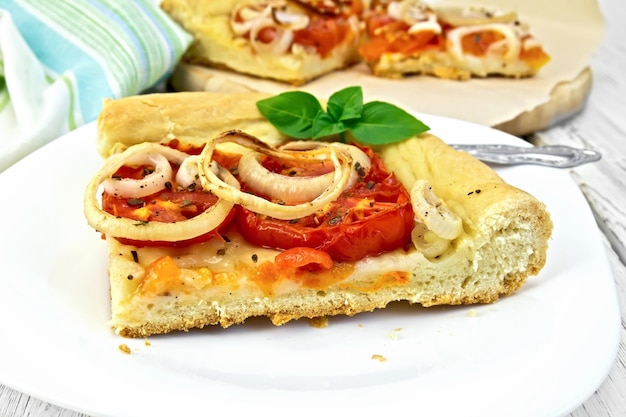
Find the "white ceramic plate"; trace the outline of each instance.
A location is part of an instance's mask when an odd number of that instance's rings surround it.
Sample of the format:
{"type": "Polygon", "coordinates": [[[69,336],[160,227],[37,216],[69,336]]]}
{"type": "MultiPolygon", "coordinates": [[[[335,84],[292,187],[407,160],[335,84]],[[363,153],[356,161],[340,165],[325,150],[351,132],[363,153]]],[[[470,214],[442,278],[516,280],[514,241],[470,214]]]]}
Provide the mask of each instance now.
{"type": "MultiPolygon", "coordinates": [[[[428,416],[561,416],[577,407],[601,384],[613,363],[618,347],[619,316],[615,289],[600,234],[584,197],[565,171],[531,166],[497,168],[504,178],[546,202],[555,226],[546,267],[516,294],[491,305],[423,309],[398,302],[383,310],[351,317],[330,318],[328,328],[314,328],[304,320],[273,328],[266,319],[253,319],[244,325],[153,337],[149,341],[119,338],[108,328],[109,306],[105,243],[86,224],[82,214],[82,196],[87,181],[102,165],[95,151],[95,126],[91,124],[75,131],[37,151],[0,175],[2,198],[0,206],[0,383],[62,406],[96,416],[125,417],[257,413],[281,416],[348,413],[355,416],[417,414],[428,416]],[[117,350],[121,342],[133,349],[130,356],[117,350]],[[372,359],[379,354],[387,361],[372,359]]],[[[521,143],[517,139],[497,131],[464,122],[424,115],[434,134],[454,143],[521,143]]]]}

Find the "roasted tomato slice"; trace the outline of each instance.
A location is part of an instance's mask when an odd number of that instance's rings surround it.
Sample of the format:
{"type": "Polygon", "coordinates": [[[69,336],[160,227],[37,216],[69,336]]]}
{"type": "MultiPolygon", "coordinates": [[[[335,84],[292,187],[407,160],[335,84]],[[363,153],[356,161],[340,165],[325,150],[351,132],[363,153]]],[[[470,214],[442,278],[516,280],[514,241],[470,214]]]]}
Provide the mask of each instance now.
{"type": "Polygon", "coordinates": [[[350,23],[342,18],[317,18],[311,20],[310,24],[305,28],[294,32],[294,43],[299,44],[306,48],[314,49],[322,58],[326,57],[337,45],[344,41],[348,36],[352,36],[350,23]]]}
{"type": "Polygon", "coordinates": [[[413,34],[408,32],[409,25],[401,21],[396,20],[385,14],[377,14],[369,17],[366,23],[366,31],[369,37],[359,48],[359,52],[365,61],[373,61],[379,59],[383,54],[396,53],[406,56],[419,53],[421,51],[432,49],[439,49],[442,45],[442,37],[431,31],[420,31],[413,34]]]}
{"type": "MultiPolygon", "coordinates": [[[[190,188],[186,189],[180,189],[174,184],[169,184],[168,187],[156,193],[140,198],[131,198],[114,196],[105,192],[102,197],[102,206],[103,210],[116,216],[147,222],[174,222],[183,221],[199,215],[217,202],[217,197],[201,189],[190,188]]],[[[204,242],[218,235],[221,230],[234,219],[234,210],[232,210],[219,227],[209,232],[188,240],[172,242],[164,241],[140,241],[116,237],[121,243],[139,247],[148,246],[186,246],[191,244],[204,242]]],[[[149,167],[142,166],[138,167],[130,167],[124,166],[117,171],[115,176],[121,178],[132,178],[137,179],[141,178],[149,167]]]]}
{"type": "Polygon", "coordinates": [[[308,247],[326,251],[335,261],[355,261],[369,255],[374,256],[394,249],[406,247],[410,242],[414,216],[409,195],[406,189],[393,175],[387,172],[380,158],[369,149],[364,149],[373,162],[369,172],[352,187],[345,190],[340,197],[322,211],[306,217],[290,220],[280,220],[255,213],[241,206],[237,207],[236,218],[242,234],[249,242],[260,246],[285,250],[296,247],[308,247]]]}

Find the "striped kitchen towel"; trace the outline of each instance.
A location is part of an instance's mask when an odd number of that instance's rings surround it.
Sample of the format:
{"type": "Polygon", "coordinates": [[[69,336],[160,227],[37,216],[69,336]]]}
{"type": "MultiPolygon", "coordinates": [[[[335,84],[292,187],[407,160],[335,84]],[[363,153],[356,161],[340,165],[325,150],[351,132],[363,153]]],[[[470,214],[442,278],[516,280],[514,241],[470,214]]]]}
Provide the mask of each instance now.
{"type": "Polygon", "coordinates": [[[164,14],[154,0],[0,0],[0,172],[30,152],[71,130],[97,118],[103,98],[116,98],[138,94],[160,84],[172,71],[191,41],[191,37],[164,14]]]}

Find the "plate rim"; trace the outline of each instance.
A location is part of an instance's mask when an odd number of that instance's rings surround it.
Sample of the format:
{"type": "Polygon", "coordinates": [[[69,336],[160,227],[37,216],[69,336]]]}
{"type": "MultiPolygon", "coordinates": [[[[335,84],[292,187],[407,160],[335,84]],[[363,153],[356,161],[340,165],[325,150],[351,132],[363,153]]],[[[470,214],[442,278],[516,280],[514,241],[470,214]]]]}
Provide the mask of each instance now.
{"type": "MultiPolygon", "coordinates": [[[[614,299],[611,305],[616,310],[613,318],[616,323],[612,344],[614,353],[611,358],[605,358],[605,369],[597,372],[597,380],[587,386],[586,393],[579,395],[578,400],[567,404],[563,404],[560,410],[555,410],[556,414],[546,414],[546,416],[556,416],[571,411],[589,397],[608,375],[617,354],[619,343],[619,311],[616,288],[614,284],[610,287],[612,294],[606,294],[614,299]]],[[[0,382],[8,386],[49,402],[66,408],[89,413],[93,415],[110,415],[106,412],[102,414],[103,410],[91,409],[85,404],[78,404],[74,401],[47,393],[44,389],[35,387],[31,384],[20,382],[19,378],[6,378],[3,373],[0,377],[0,382]]],[[[84,134],[86,136],[95,134],[95,122],[92,122],[64,135],[58,139],[32,153],[0,174],[0,183],[7,177],[29,165],[31,161],[50,152],[57,146],[62,146],[64,142],[84,134]]],[[[422,117],[427,120],[436,120],[440,122],[453,122],[461,125],[474,126],[471,128],[482,129],[497,132],[497,136],[504,142],[513,141],[523,144],[522,140],[506,133],[470,122],[448,118],[449,117],[418,113],[418,117],[422,117]]],[[[602,251],[603,255],[602,266],[612,280],[612,272],[610,268],[604,246],[602,251]]],[[[6,353],[6,347],[0,347],[0,353],[6,353]]],[[[95,143],[92,149],[95,155],[95,143]]],[[[0,287],[2,284],[2,277],[0,277],[0,287]]],[[[573,185],[573,179],[568,178],[573,185]]],[[[94,173],[98,169],[94,166],[94,173]]],[[[0,356],[0,363],[4,362],[0,356]]],[[[600,232],[597,229],[598,237],[600,232]]],[[[576,187],[581,194],[583,193],[576,187]]]]}

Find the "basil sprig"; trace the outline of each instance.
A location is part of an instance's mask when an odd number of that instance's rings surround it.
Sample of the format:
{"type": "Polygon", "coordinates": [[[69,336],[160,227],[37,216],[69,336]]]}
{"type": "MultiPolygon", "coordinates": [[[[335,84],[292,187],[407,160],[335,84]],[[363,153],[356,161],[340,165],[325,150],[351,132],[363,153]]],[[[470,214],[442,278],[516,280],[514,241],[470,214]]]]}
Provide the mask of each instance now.
{"type": "Polygon", "coordinates": [[[285,92],[257,102],[257,108],[279,131],[288,136],[298,139],[318,139],[339,135],[340,140],[345,141],[345,133],[349,131],[359,143],[371,145],[381,145],[401,141],[431,129],[412,115],[395,105],[381,101],[363,102],[363,93],[360,86],[351,86],[336,92],[330,96],[325,110],[314,95],[301,91],[285,92]]]}

